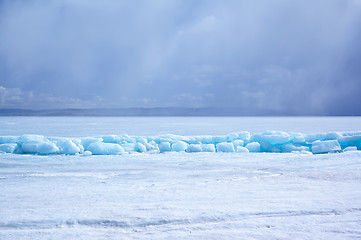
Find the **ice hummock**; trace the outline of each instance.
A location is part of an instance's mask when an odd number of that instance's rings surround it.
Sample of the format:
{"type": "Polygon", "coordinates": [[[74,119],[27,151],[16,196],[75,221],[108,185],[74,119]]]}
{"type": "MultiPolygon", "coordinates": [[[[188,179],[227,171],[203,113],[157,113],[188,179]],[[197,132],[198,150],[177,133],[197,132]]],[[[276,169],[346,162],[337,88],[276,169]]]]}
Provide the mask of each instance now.
{"type": "Polygon", "coordinates": [[[355,150],[361,150],[361,132],[341,133],[337,132],[329,133],[305,134],[299,133],[276,131],[269,131],[262,133],[251,134],[245,131],[221,136],[185,136],[169,134],[154,136],[144,136],[112,135],[76,138],[54,137],[48,137],[40,135],[4,136],[0,136],[0,152],[4,153],[25,154],[37,154],[41,155],[58,154],[72,155],[76,154],[93,155],[117,155],[131,153],[151,153],[180,152],[194,153],[195,152],[236,152],[240,153],[257,152],[307,152],[316,154],[355,150]]]}

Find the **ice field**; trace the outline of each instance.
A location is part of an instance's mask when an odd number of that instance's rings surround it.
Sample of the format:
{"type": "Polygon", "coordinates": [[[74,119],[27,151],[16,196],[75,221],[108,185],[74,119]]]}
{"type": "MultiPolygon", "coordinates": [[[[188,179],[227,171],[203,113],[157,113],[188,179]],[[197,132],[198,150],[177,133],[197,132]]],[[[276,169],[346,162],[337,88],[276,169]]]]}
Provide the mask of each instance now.
{"type": "Polygon", "coordinates": [[[0,123],[0,239],[325,239],[361,239],[361,156],[360,145],[361,117],[288,118],[163,118],[35,117],[2,117],[0,123]],[[116,145],[123,149],[119,152],[105,148],[116,145]],[[260,152],[247,145],[258,142],[260,152]],[[300,149],[283,150],[291,145],[300,149]],[[40,152],[45,149],[53,150],[49,152],[40,152]],[[96,156],[96,147],[101,148],[96,156]],[[101,155],[110,151],[110,155],[101,155]]]}
{"type": "Polygon", "coordinates": [[[142,118],[33,118],[11,118],[11,122],[6,118],[2,118],[3,131],[10,135],[0,135],[0,153],[33,154],[47,155],[54,154],[115,155],[132,153],[136,152],[141,153],[186,152],[190,153],[199,152],[300,152],[325,153],[361,150],[361,131],[353,131],[352,126],[357,126],[359,118],[327,118],[328,123],[334,125],[330,130],[340,129],[343,125],[347,129],[351,127],[350,132],[332,132],[310,133],[294,132],[298,129],[303,129],[297,125],[307,126],[306,130],[313,129],[320,132],[318,125],[329,126],[316,118],[182,118],[142,118]],[[241,128],[245,128],[251,125],[251,129],[257,127],[257,123],[263,122],[263,126],[255,130],[260,132],[239,131],[241,128]],[[264,130],[264,126],[291,129],[295,131],[264,130]],[[40,133],[51,135],[47,136],[31,133],[35,129],[40,133]],[[237,131],[224,134],[224,126],[229,130],[237,131]],[[154,131],[152,136],[145,136],[150,129],[154,131]],[[172,130],[178,133],[185,133],[193,135],[181,135],[173,134],[172,130]],[[86,134],[81,137],[71,137],[72,134],[76,136],[80,133],[86,134]],[[130,136],[126,132],[133,132],[139,136],[130,136]],[[216,135],[204,135],[207,131],[216,135]],[[64,132],[71,134],[63,136],[64,132]],[[198,127],[196,131],[189,131],[198,127]],[[18,136],[9,134],[22,134],[18,136]],[[163,133],[167,129],[169,133],[163,133]],[[203,135],[194,135],[198,133],[203,134],[203,135]],[[117,135],[113,133],[122,133],[117,135]],[[96,135],[100,133],[104,135],[96,135]]]}

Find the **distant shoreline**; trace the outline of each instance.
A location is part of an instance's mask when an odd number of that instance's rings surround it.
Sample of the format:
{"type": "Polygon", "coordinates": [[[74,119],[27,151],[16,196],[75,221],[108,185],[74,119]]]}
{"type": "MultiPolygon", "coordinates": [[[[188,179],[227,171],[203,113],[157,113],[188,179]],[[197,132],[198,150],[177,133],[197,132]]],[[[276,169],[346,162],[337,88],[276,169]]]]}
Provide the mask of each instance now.
{"type": "Polygon", "coordinates": [[[155,116],[190,116],[219,117],[223,116],[236,117],[259,116],[257,117],[268,116],[273,116],[278,117],[282,116],[286,117],[307,116],[359,116],[361,115],[349,114],[321,114],[307,115],[287,113],[267,111],[253,112],[248,112],[234,108],[184,108],[166,107],[164,108],[127,108],[105,109],[50,109],[42,110],[20,109],[0,109],[0,116],[125,116],[139,116],[139,117],[143,116],[148,117],[155,116]]]}

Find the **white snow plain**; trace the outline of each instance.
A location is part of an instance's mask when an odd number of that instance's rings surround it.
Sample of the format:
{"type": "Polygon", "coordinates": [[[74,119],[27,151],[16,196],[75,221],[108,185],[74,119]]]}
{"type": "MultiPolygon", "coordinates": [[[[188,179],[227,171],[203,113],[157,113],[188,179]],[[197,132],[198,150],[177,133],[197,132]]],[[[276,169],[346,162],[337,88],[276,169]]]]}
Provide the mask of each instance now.
{"type": "MultiPolygon", "coordinates": [[[[226,133],[248,130],[238,126],[229,126],[231,122],[237,123],[236,118],[224,118],[225,125],[214,125],[210,131],[212,141],[207,143],[191,143],[183,139],[174,144],[169,140],[157,143],[159,154],[151,154],[143,139],[127,145],[111,142],[110,131],[120,136],[131,134],[138,136],[147,133],[157,137],[164,134],[156,124],[168,118],[148,118],[150,131],[144,126],[120,133],[116,127],[125,118],[88,118],[104,127],[104,120],[108,125],[107,130],[91,125],[90,134],[83,135],[85,121],[78,130],[73,123],[63,130],[72,134],[65,136],[59,124],[66,126],[66,122],[82,121],[80,118],[0,118],[0,135],[9,142],[9,151],[25,144],[28,154],[0,153],[0,239],[357,239],[361,238],[361,151],[357,151],[359,144],[360,118],[314,118],[314,127],[301,124],[303,118],[288,119],[276,118],[254,118],[253,122],[268,122],[270,126],[277,126],[271,121],[279,121],[285,124],[282,134],[277,130],[277,138],[251,130],[250,137],[258,140],[253,142],[242,139],[222,140],[226,133]],[[291,144],[301,144],[300,149],[291,153],[247,153],[248,149],[262,148],[266,141],[271,147],[289,147],[286,136],[295,131],[304,132],[303,137],[294,137],[291,144]],[[103,152],[104,144],[114,144],[111,151],[119,151],[120,155],[91,155],[86,149],[103,152]],[[352,145],[344,146],[340,138],[346,136],[335,132],[352,132],[352,145]],[[77,145],[77,140],[83,136],[103,136],[101,140],[89,137],[77,145]],[[309,152],[302,149],[304,135],[309,140],[309,152]],[[81,152],[82,146],[84,153],[75,155],[60,155],[66,151],[81,152]],[[53,136],[64,137],[62,144],[58,145],[53,136]],[[34,149],[46,151],[48,155],[37,155],[34,149]],[[315,153],[334,152],[325,154],[309,154],[312,149],[315,153]],[[223,152],[231,148],[235,152],[223,152]],[[35,121],[30,127],[28,121],[35,121]],[[40,122],[47,122],[43,127],[40,122]]],[[[181,126],[174,131],[192,138],[191,129],[210,124],[205,118],[180,118],[171,120],[173,126],[181,126]]],[[[196,135],[207,135],[207,128],[197,128],[196,135]]],[[[247,123],[250,129],[258,129],[251,123],[247,123]]],[[[258,132],[267,132],[262,127],[258,132]]],[[[240,117],[238,122],[246,121],[240,117]]]]}

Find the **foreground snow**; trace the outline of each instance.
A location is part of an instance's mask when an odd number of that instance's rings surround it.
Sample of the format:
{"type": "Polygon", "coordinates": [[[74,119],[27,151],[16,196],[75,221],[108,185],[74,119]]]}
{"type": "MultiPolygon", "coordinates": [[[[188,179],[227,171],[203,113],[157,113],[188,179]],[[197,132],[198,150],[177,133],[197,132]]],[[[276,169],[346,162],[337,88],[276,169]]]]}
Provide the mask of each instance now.
{"type": "Polygon", "coordinates": [[[86,156],[82,155],[68,156],[53,155],[45,156],[6,154],[0,155],[0,239],[348,239],[361,238],[361,151],[352,151],[341,153],[314,155],[290,153],[196,153],[170,152],[156,155],[140,153],[114,156],[86,156]]]}
{"type": "Polygon", "coordinates": [[[185,136],[169,134],[164,135],[141,137],[134,137],[127,135],[111,135],[95,137],[68,138],[64,137],[45,137],[41,135],[0,136],[0,153],[35,154],[47,155],[48,154],[55,154],[116,155],[137,152],[159,153],[172,151],[177,152],[186,152],[190,153],[195,152],[302,152],[323,153],[338,152],[342,150],[348,151],[361,150],[361,132],[340,133],[336,132],[311,134],[306,134],[290,132],[274,131],[267,131],[263,133],[253,134],[246,131],[220,136],[185,136]]]}

